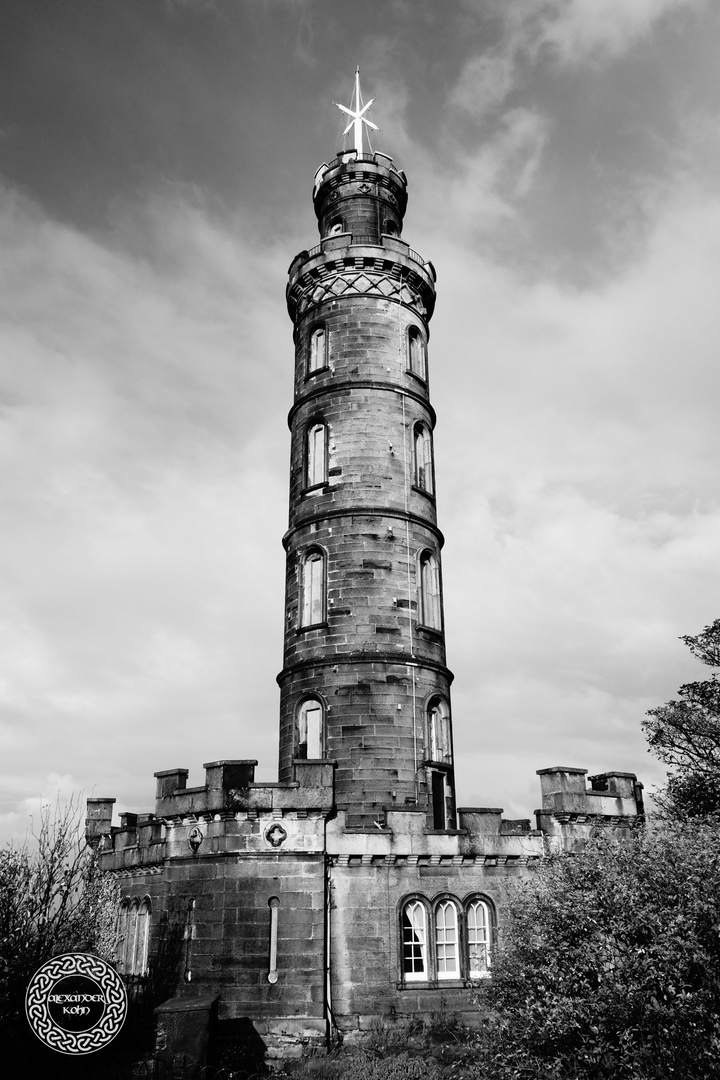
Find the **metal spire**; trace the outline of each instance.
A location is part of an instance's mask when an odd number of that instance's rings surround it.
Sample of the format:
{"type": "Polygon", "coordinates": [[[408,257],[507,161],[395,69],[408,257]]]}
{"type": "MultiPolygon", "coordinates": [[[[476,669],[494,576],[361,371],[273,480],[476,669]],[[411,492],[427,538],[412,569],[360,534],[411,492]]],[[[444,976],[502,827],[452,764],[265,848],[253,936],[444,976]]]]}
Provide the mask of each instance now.
{"type": "Polygon", "coordinates": [[[364,115],[375,99],[371,99],[363,107],[360,90],[359,69],[358,65],[355,75],[355,85],[350,109],[338,103],[335,103],[339,109],[352,118],[342,135],[345,135],[354,127],[354,136],[355,149],[358,155],[363,155],[363,124],[376,131],[380,129],[364,115]]]}

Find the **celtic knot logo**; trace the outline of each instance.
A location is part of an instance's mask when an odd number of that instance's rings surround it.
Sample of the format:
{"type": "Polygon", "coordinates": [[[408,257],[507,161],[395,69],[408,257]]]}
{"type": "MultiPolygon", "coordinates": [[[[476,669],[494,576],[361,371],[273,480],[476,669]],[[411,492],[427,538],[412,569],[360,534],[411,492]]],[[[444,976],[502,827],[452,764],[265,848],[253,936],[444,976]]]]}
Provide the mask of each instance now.
{"type": "Polygon", "coordinates": [[[34,1034],[51,1049],[70,1055],[90,1054],[107,1045],[119,1033],[127,1015],[127,997],[124,984],[113,967],[99,957],[84,953],[67,953],[53,958],[40,967],[30,981],[26,995],[26,1015],[34,1034]]]}

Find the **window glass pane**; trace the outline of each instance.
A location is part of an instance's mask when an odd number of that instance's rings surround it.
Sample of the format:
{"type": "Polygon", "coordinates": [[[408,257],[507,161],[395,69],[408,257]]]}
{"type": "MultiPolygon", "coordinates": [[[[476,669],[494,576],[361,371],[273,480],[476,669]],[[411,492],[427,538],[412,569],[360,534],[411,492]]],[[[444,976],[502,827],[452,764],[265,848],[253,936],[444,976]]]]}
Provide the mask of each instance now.
{"type": "Polygon", "coordinates": [[[468,907],[467,916],[469,961],[469,973],[471,978],[481,977],[489,971],[489,921],[487,905],[481,901],[475,901],[468,907]]]}
{"type": "Polygon", "coordinates": [[[117,953],[119,961],[120,973],[126,973],[126,944],[128,928],[128,908],[127,903],[123,903],[120,908],[117,932],[117,953]]]}
{"type": "Polygon", "coordinates": [[[436,950],[438,979],[459,978],[458,949],[457,914],[455,905],[450,902],[444,902],[439,905],[436,911],[436,950]]]}
{"type": "Polygon", "coordinates": [[[309,362],[308,366],[310,372],[318,370],[326,366],[326,336],[324,327],[319,327],[311,334],[310,345],[309,362]]]}
{"type": "Polygon", "coordinates": [[[135,953],[133,967],[133,973],[137,975],[141,975],[145,974],[147,967],[148,939],[149,935],[149,920],[150,916],[148,902],[143,902],[138,910],[137,917],[137,927],[135,945],[135,953]]]}
{"type": "Polygon", "coordinates": [[[314,553],[307,558],[303,570],[303,610],[302,625],[309,626],[323,621],[324,617],[324,557],[319,553],[314,553]]]}
{"type": "Polygon", "coordinates": [[[422,623],[426,626],[437,629],[441,629],[439,586],[437,563],[435,557],[427,551],[422,555],[420,563],[421,581],[421,613],[422,623]]]}
{"type": "Polygon", "coordinates": [[[306,713],[307,726],[307,757],[311,759],[318,759],[322,757],[322,744],[321,740],[322,728],[322,709],[317,705],[313,704],[308,706],[306,713]]]}
{"type": "Polygon", "coordinates": [[[311,486],[326,482],[326,471],[325,467],[326,459],[326,429],[324,424],[318,424],[309,429],[307,440],[307,485],[311,486]]]}
{"type": "Polygon", "coordinates": [[[430,757],[432,761],[447,763],[451,763],[452,758],[450,746],[450,734],[449,717],[447,708],[443,702],[437,701],[431,705],[429,712],[429,729],[430,757]]]}
{"type": "Polygon", "coordinates": [[[427,979],[426,946],[426,925],[425,908],[419,901],[413,901],[404,907],[402,919],[403,943],[403,972],[405,980],[416,980],[427,979]]]}
{"type": "Polygon", "coordinates": [[[410,328],[408,339],[409,357],[409,366],[411,371],[422,379],[426,379],[426,359],[425,344],[419,332],[416,328],[410,328]]]}

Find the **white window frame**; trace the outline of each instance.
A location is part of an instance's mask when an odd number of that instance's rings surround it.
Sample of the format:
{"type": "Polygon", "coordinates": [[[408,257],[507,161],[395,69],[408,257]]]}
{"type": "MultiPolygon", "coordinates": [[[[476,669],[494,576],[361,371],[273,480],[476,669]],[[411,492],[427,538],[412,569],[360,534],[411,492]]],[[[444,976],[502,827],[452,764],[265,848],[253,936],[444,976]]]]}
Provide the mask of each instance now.
{"type": "Polygon", "coordinates": [[[428,942],[428,913],[425,904],[415,897],[406,901],[403,905],[401,915],[402,943],[402,970],[404,982],[422,981],[429,981],[427,940],[428,942]],[[416,970],[415,965],[419,962],[422,966],[422,970],[416,970]],[[406,965],[409,961],[413,970],[407,970],[406,965]]]}
{"type": "Polygon", "coordinates": [[[480,898],[474,898],[466,903],[466,916],[468,963],[468,974],[470,979],[477,979],[489,977],[490,973],[490,951],[492,936],[492,921],[490,908],[487,902],[480,898]],[[479,921],[476,916],[479,912],[483,915],[479,921]],[[482,953],[482,959],[478,961],[478,953],[482,953]],[[471,911],[475,915],[471,923],[471,911]]]}
{"type": "Polygon", "coordinates": [[[428,748],[430,761],[450,765],[452,764],[452,757],[449,716],[449,709],[443,698],[435,697],[430,700],[427,710],[428,734],[428,748]]]}
{"type": "Polygon", "coordinates": [[[442,616],[439,571],[438,559],[430,549],[423,549],[418,557],[419,612],[421,625],[438,631],[442,631],[442,616]]]}
{"type": "Polygon", "coordinates": [[[409,326],[407,333],[407,367],[410,372],[424,382],[427,382],[427,351],[424,338],[418,327],[414,326],[409,326]]]}
{"type": "Polygon", "coordinates": [[[432,441],[430,431],[421,421],[414,425],[413,434],[414,478],[415,486],[431,495],[434,493],[432,441]]]}
{"type": "Polygon", "coordinates": [[[460,979],[460,944],[458,908],[456,903],[448,898],[440,900],[435,906],[434,915],[434,928],[436,971],[438,980],[455,980],[460,979]]]}
{"type": "Polygon", "coordinates": [[[328,366],[327,361],[327,350],[328,346],[327,329],[325,324],[318,324],[311,330],[309,339],[308,360],[307,371],[309,375],[322,370],[328,366]]]}
{"type": "Polygon", "coordinates": [[[300,623],[301,627],[308,627],[320,625],[326,621],[326,557],[324,552],[317,548],[313,548],[303,559],[301,575],[301,602],[299,606],[301,619],[300,623]]]}
{"type": "Polygon", "coordinates": [[[309,425],[306,432],[305,445],[305,484],[307,488],[318,486],[327,483],[327,426],[323,420],[318,419],[309,425]]]}

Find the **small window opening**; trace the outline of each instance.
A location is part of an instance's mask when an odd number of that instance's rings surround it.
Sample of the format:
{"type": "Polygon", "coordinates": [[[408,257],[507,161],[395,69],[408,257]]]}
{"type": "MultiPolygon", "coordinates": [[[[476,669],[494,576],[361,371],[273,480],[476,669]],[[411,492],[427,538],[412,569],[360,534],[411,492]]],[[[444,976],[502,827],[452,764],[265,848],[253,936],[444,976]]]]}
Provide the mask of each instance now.
{"type": "Polygon", "coordinates": [[[430,432],[419,422],[414,429],[414,478],[415,486],[428,493],[433,494],[433,478],[432,445],[430,432]]]}
{"type": "Polygon", "coordinates": [[[427,361],[426,346],[418,327],[410,327],[408,331],[408,366],[410,371],[415,375],[426,382],[427,379],[427,361]]]}
{"type": "Polygon", "coordinates": [[[297,757],[303,759],[317,760],[323,758],[323,709],[321,703],[315,699],[308,699],[301,704],[298,714],[297,729],[297,757]]]}
{"type": "Polygon", "coordinates": [[[311,333],[309,346],[308,369],[309,374],[321,370],[327,366],[327,334],[324,326],[318,326],[311,333]]]}
{"type": "Polygon", "coordinates": [[[324,423],[319,422],[310,426],[307,432],[306,443],[306,456],[305,481],[307,488],[323,484],[327,481],[327,429],[324,423]]]}
{"type": "Polygon", "coordinates": [[[422,625],[437,630],[441,630],[441,611],[438,563],[436,557],[429,551],[424,551],[421,555],[419,560],[420,596],[420,616],[422,625]]]}
{"type": "Polygon", "coordinates": [[[314,551],[308,555],[303,564],[302,575],[302,604],[301,608],[302,626],[312,626],[323,622],[325,617],[325,557],[320,551],[314,551]]]}

